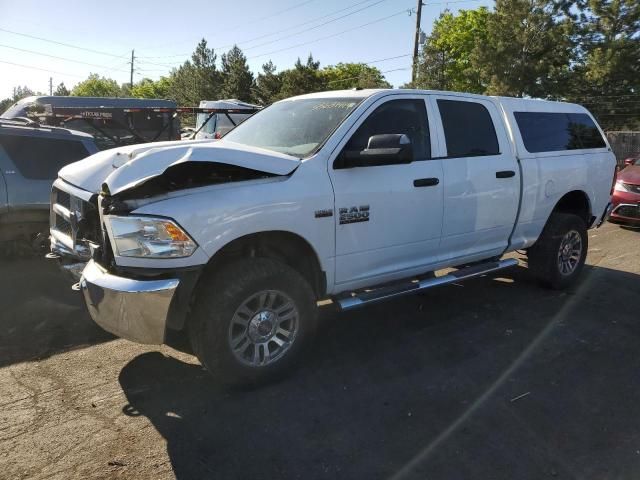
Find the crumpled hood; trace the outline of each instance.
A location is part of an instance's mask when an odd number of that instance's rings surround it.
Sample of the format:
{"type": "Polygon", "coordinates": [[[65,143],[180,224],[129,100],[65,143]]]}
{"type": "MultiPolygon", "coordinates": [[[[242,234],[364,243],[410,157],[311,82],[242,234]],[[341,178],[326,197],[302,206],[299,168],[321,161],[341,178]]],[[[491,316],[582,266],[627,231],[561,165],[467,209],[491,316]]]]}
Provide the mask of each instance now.
{"type": "Polygon", "coordinates": [[[114,195],[160,175],[171,166],[186,162],[203,162],[224,163],[276,175],[288,175],[300,164],[300,159],[288,155],[233,143],[228,141],[195,140],[189,141],[160,142],[122,147],[100,152],[78,162],[73,163],[60,170],[59,177],[71,184],[88,191],[98,193],[105,182],[110,193],[114,195]]]}

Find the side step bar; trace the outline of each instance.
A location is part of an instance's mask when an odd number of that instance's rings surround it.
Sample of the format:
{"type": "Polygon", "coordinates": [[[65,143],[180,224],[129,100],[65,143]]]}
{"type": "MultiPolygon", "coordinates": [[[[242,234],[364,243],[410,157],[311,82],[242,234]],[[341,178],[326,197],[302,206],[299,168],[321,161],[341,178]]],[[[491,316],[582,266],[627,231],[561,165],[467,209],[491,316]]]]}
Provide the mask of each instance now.
{"type": "Polygon", "coordinates": [[[344,311],[375,303],[400,296],[419,292],[434,287],[484,275],[493,272],[518,265],[518,260],[513,258],[478,264],[457,270],[440,277],[431,278],[394,285],[360,293],[351,296],[335,299],[334,302],[344,311]]]}

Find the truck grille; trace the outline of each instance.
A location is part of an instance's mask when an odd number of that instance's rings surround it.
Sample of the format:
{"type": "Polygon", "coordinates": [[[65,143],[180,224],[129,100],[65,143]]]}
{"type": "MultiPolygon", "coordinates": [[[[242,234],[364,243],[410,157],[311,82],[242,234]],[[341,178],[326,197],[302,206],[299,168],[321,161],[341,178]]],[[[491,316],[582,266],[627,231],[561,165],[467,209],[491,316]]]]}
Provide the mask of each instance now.
{"type": "Polygon", "coordinates": [[[84,259],[88,259],[90,255],[89,243],[100,245],[102,237],[101,233],[97,202],[84,200],[66,191],[54,186],[51,195],[50,227],[53,240],[52,244],[62,253],[84,259]]]}
{"type": "Polygon", "coordinates": [[[68,193],[54,187],[54,188],[56,195],[56,202],[60,205],[64,206],[65,208],[70,209],[71,201],[71,195],[68,193]]]}
{"type": "Polygon", "coordinates": [[[56,220],[54,228],[59,232],[64,234],[70,238],[72,237],[72,230],[71,223],[69,222],[60,215],[56,215],[56,220]]]}

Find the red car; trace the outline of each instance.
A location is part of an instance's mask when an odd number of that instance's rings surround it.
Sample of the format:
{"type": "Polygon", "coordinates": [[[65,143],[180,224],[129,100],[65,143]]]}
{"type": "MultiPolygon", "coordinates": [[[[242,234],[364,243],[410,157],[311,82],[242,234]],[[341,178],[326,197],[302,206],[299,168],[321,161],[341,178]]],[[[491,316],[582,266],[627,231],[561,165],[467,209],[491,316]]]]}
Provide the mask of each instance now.
{"type": "Polygon", "coordinates": [[[636,226],[640,227],[640,158],[631,158],[625,160],[625,168],[619,171],[617,175],[612,198],[613,209],[609,220],[614,223],[636,226]]]}

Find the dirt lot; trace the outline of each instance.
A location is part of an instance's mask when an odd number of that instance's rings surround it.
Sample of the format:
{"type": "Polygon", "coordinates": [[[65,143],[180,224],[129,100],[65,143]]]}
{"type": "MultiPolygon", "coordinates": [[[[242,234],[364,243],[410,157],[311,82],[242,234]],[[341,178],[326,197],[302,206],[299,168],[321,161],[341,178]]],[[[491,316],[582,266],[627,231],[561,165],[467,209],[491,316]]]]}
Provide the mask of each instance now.
{"type": "Polygon", "coordinates": [[[111,337],[90,322],[77,296],[52,265],[39,260],[3,262],[0,268],[0,478],[133,478],[137,479],[244,478],[332,478],[533,479],[551,478],[640,479],[640,232],[608,225],[592,233],[588,265],[580,285],[563,294],[538,288],[522,266],[491,278],[478,279],[348,314],[337,314],[331,306],[323,308],[321,333],[304,366],[286,381],[251,392],[230,392],[216,386],[193,358],[166,348],[147,348],[111,337]]]}

